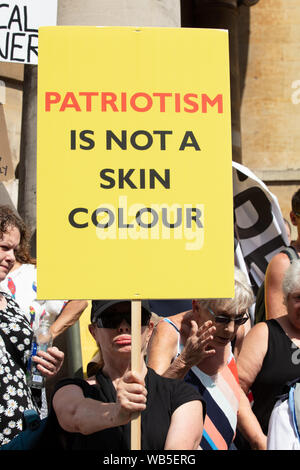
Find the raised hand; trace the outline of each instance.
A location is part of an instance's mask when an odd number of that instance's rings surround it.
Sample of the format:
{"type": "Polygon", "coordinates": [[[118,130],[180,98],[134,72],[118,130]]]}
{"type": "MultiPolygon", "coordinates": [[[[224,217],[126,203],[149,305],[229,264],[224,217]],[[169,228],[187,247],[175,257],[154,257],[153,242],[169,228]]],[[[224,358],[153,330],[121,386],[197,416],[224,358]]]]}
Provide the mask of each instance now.
{"type": "Polygon", "coordinates": [[[210,348],[209,345],[210,341],[213,339],[213,335],[216,329],[212,324],[210,320],[204,323],[202,326],[198,327],[197,323],[193,320],[191,320],[191,326],[190,331],[188,336],[183,350],[181,353],[181,358],[184,363],[190,367],[198,364],[207,358],[215,354],[215,349],[210,348]]]}

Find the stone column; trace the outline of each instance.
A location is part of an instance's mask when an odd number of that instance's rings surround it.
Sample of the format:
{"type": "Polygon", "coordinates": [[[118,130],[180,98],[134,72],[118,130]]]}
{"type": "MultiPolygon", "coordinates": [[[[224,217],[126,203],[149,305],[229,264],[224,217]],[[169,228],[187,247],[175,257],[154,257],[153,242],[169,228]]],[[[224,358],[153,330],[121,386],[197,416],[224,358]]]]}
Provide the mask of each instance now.
{"type": "Polygon", "coordinates": [[[58,25],[79,25],[102,26],[133,26],[180,27],[180,0],[87,0],[83,3],[82,0],[59,0],[58,7],[58,25]]]}
{"type": "MultiPolygon", "coordinates": [[[[36,136],[37,116],[37,65],[25,65],[24,70],[23,100],[22,113],[21,137],[20,146],[20,159],[18,172],[19,180],[18,207],[18,212],[30,229],[32,234],[35,232],[36,226],[36,146],[37,140],[36,136]]],[[[34,246],[32,251],[35,251],[34,246]]]]}
{"type": "MultiPolygon", "coordinates": [[[[239,57],[239,32],[238,28],[239,14],[238,7],[241,2],[237,0],[193,0],[189,1],[181,0],[182,18],[181,26],[186,27],[208,28],[227,29],[229,33],[230,76],[231,86],[231,109],[232,131],[232,157],[234,161],[241,163],[242,159],[241,140],[240,108],[241,104],[240,76],[239,57]]],[[[250,6],[259,0],[242,0],[250,6]]]]}

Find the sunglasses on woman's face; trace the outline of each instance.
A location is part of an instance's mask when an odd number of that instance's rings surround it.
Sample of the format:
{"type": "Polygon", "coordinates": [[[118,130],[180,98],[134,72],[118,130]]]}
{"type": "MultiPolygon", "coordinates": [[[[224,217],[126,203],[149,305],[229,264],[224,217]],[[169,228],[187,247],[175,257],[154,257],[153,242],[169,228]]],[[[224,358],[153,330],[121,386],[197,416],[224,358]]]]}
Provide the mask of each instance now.
{"type": "Polygon", "coordinates": [[[207,309],[213,316],[216,323],[228,324],[232,321],[234,321],[235,324],[239,326],[243,324],[247,321],[249,317],[247,313],[246,312],[246,316],[242,315],[244,316],[233,317],[222,315],[216,315],[208,306],[207,309]]]}
{"type": "MultiPolygon", "coordinates": [[[[98,328],[105,328],[116,329],[121,324],[124,319],[130,327],[131,325],[131,312],[117,312],[111,311],[111,313],[107,313],[97,318],[96,323],[98,328]]],[[[141,320],[141,326],[145,326],[148,325],[150,318],[149,312],[145,309],[142,309],[141,320]]]]}

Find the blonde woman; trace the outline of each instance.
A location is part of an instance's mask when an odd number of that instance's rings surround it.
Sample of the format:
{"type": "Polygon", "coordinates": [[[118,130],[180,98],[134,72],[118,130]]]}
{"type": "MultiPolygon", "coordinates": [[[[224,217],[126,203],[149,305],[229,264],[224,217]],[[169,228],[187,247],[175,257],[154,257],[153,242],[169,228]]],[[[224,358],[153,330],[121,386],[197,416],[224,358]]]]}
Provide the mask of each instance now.
{"type": "MultiPolygon", "coordinates": [[[[183,378],[199,390],[206,402],[207,412],[204,423],[203,436],[199,447],[205,450],[226,450],[231,447],[236,431],[238,414],[242,408],[250,408],[249,401],[240,388],[238,378],[235,360],[232,351],[231,343],[236,337],[238,331],[248,320],[248,310],[254,299],[252,291],[243,273],[236,267],[235,272],[235,297],[231,299],[211,299],[193,300],[191,311],[181,313],[168,318],[164,318],[157,326],[153,333],[149,347],[149,366],[165,377],[183,378]]],[[[259,427],[256,419],[252,416],[251,429],[259,431],[259,427]]]]}

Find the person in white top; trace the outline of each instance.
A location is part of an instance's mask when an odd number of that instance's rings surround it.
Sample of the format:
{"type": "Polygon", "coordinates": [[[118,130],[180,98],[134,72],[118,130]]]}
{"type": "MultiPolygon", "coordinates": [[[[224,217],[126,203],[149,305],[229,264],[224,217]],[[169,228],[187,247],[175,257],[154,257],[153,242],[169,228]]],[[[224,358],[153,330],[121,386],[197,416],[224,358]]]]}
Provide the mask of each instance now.
{"type": "MultiPolygon", "coordinates": [[[[26,316],[33,330],[38,328],[41,318],[45,312],[45,300],[39,301],[36,298],[37,284],[37,273],[36,260],[30,256],[30,246],[29,242],[30,238],[29,231],[25,224],[21,239],[20,245],[15,255],[15,261],[7,276],[0,284],[0,289],[12,296],[26,316]]],[[[53,317],[53,323],[51,327],[51,331],[54,339],[61,334],[78,320],[89,303],[84,300],[67,300],[63,299],[52,302],[51,308],[53,317]]]]}
{"type": "MultiPolygon", "coordinates": [[[[41,320],[46,312],[47,304],[49,301],[36,299],[37,287],[37,273],[36,260],[30,256],[29,231],[22,220],[22,232],[19,246],[15,251],[15,258],[6,277],[0,281],[0,290],[10,295],[18,305],[28,321],[34,332],[39,326],[41,320]]],[[[60,335],[77,321],[89,303],[83,300],[75,301],[61,300],[51,301],[51,330],[53,340],[60,335]]],[[[42,390],[40,416],[43,418],[47,416],[48,412],[46,392],[44,387],[42,390]]],[[[0,209],[4,207],[0,205],[0,209]]]]}
{"type": "MultiPolygon", "coordinates": [[[[41,319],[45,313],[46,304],[46,300],[36,300],[37,282],[37,269],[35,263],[30,263],[22,264],[17,258],[15,263],[5,279],[0,284],[0,289],[11,295],[23,311],[34,331],[39,325],[41,319]]],[[[51,330],[54,338],[61,334],[78,320],[88,304],[87,301],[61,300],[51,301],[51,312],[53,316],[51,330]]]]}

